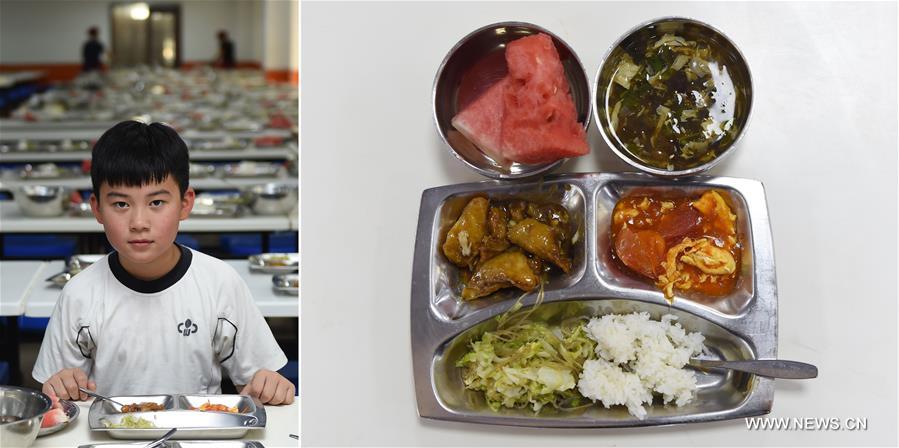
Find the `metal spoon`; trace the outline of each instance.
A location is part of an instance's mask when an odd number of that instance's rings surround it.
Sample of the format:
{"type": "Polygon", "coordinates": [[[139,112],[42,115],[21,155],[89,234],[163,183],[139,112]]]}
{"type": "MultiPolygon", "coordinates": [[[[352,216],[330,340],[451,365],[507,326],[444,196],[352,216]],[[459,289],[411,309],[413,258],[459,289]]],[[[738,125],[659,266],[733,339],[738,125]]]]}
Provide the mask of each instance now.
{"type": "Polygon", "coordinates": [[[800,362],[784,360],[752,360],[730,361],[708,360],[692,358],[689,365],[700,368],[723,368],[745,372],[752,373],[766,377],[788,379],[803,379],[816,378],[818,374],[817,366],[800,362]]]}
{"type": "Polygon", "coordinates": [[[118,405],[120,409],[124,406],[123,404],[110,398],[100,395],[92,391],[79,387],[79,390],[84,393],[90,396],[98,399],[105,400],[118,405]]]}
{"type": "Polygon", "coordinates": [[[152,448],[162,446],[168,438],[169,439],[177,430],[177,428],[172,428],[165,434],[159,439],[145,446],[144,448],[152,448]]]}

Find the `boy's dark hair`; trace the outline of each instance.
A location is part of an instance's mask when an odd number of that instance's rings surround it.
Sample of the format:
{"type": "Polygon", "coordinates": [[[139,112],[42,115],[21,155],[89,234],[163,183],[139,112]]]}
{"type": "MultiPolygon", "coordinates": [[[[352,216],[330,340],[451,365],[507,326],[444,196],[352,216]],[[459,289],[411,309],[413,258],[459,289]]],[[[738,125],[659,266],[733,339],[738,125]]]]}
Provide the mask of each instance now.
{"type": "Polygon", "coordinates": [[[101,185],[105,182],[111,186],[125,186],[138,187],[152,183],[162,183],[169,174],[177,182],[182,198],[189,185],[189,156],[187,146],[175,130],[163,123],[147,124],[135,121],[125,121],[117,124],[105,132],[95,144],[92,151],[91,176],[94,194],[99,197],[101,185]]]}

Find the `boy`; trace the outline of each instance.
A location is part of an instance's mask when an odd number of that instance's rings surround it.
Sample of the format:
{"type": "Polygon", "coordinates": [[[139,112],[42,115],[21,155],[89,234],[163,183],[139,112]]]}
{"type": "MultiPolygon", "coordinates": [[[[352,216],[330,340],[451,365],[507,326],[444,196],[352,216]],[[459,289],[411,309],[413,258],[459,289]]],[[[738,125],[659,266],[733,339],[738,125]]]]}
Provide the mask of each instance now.
{"type": "Polygon", "coordinates": [[[88,399],[78,386],[109,396],[169,393],[219,394],[222,366],[242,394],[258,397],[265,404],[290,404],[294,398],[294,385],[275,371],[287,363],[260,311],[255,306],[247,286],[227,263],[174,243],[180,221],[189,216],[196,194],[189,186],[188,148],[176,132],[165,124],[125,121],[106,131],[93,148],[91,171],[93,193],[90,199],[92,210],[115,251],[78,274],[65,287],[53,312],[32,375],[43,384],[43,392],[65,399],[88,399]]]}

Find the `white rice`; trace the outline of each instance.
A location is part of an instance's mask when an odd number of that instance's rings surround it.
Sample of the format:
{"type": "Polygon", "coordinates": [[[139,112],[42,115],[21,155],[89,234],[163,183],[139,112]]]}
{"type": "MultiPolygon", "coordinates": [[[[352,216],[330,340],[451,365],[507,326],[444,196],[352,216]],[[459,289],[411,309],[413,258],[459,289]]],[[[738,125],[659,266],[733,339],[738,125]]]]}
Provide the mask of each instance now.
{"type": "Polygon", "coordinates": [[[665,404],[673,401],[679,407],[689,403],[695,395],[696,381],[692,372],[683,368],[691,357],[702,353],[704,337],[699,333],[688,333],[675,321],[677,317],[673,315],[663,315],[660,321],[651,320],[649,314],[644,312],[624,315],[608,315],[591,319],[586,327],[588,336],[597,342],[596,352],[600,359],[586,361],[578,383],[578,389],[582,395],[595,401],[599,401],[607,408],[614,405],[625,405],[629,413],[642,420],[647,415],[643,404],[652,404],[653,392],[661,395],[665,404]]]}

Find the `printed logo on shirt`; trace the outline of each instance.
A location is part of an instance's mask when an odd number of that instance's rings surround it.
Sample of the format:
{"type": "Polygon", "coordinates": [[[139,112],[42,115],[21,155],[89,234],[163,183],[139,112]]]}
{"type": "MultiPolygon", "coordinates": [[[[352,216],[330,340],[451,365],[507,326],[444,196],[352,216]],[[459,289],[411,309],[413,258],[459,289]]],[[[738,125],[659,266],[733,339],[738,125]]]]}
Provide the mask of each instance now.
{"type": "Polygon", "coordinates": [[[196,333],[198,328],[195,322],[192,322],[189,318],[184,322],[178,323],[178,332],[184,336],[188,336],[193,333],[196,333]]]}

